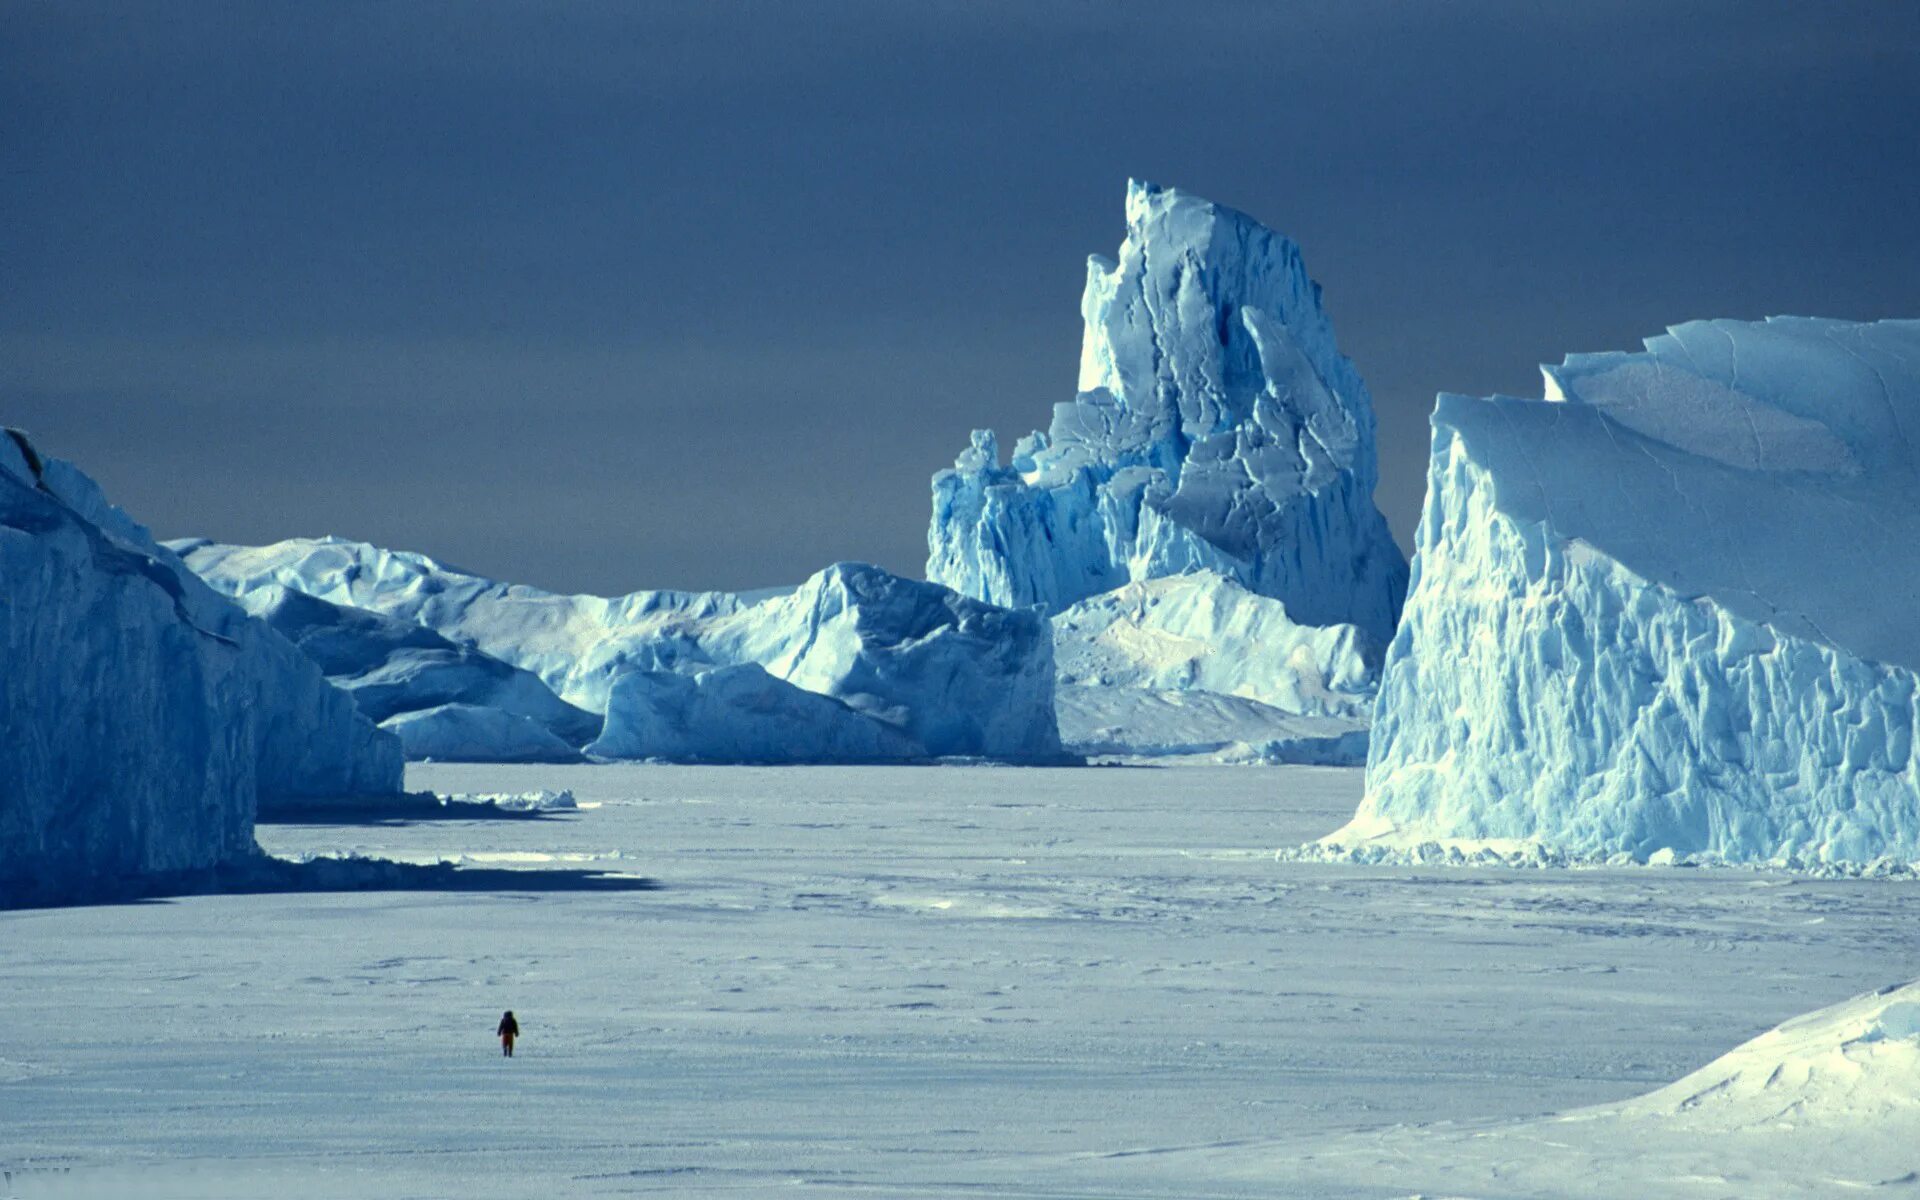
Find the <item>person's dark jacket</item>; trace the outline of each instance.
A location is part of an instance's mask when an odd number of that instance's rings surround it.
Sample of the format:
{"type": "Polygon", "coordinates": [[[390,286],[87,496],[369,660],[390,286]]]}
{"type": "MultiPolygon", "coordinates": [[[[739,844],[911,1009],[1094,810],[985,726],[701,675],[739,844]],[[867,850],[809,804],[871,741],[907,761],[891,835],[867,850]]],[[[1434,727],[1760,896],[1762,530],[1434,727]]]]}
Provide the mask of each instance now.
{"type": "Polygon", "coordinates": [[[520,1031],[516,1020],[510,1011],[503,1016],[497,1028],[497,1036],[518,1036],[520,1031]]]}

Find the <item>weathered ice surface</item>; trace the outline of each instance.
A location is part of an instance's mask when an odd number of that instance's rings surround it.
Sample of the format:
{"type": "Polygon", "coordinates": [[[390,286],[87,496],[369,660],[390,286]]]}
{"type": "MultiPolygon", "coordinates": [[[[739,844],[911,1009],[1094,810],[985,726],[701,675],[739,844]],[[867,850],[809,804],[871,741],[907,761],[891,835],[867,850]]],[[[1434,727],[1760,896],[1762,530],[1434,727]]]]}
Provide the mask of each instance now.
{"type": "Polygon", "coordinates": [[[844,563],[828,567],[797,588],[756,594],[641,592],[618,598],[559,595],[477,577],[428,558],[335,539],[301,540],[252,549],[189,541],[175,544],[189,564],[217,587],[237,596],[276,586],[427,627],[453,641],[535,674],[563,700],[597,714],[608,714],[613,683],[628,672],[694,673],[751,662],[800,689],[827,696],[913,740],[923,756],[980,756],[1015,759],[1052,758],[1061,753],[1053,710],[1053,654],[1046,617],[1038,611],[1005,609],[962,596],[942,586],[903,579],[866,564],[844,563]]]}
{"type": "Polygon", "coordinates": [[[1441,397],[1436,410],[1428,493],[1406,614],[1390,648],[1375,719],[1366,801],[1337,841],[1531,843],[1577,856],[1697,854],[1728,859],[1860,863],[1882,856],[1920,859],[1920,795],[1914,754],[1920,717],[1920,464],[1910,437],[1920,432],[1920,321],[1694,321],[1647,341],[1645,352],[1574,356],[1547,371],[1546,399],[1441,397]]]}
{"type": "Polygon", "coordinates": [[[899,761],[927,756],[920,743],[881,721],[865,716],[836,699],[803,689],[770,674],[755,662],[687,674],[668,671],[630,672],[616,680],[609,701],[605,732],[588,750],[596,756],[610,758],[658,758],[682,762],[777,763],[899,761]]]}
{"type": "Polygon", "coordinates": [[[1054,611],[1132,581],[1205,569],[1235,579],[1254,592],[1283,600],[1296,621],[1315,625],[1351,623],[1383,642],[1391,633],[1405,592],[1406,565],[1372,499],[1377,469],[1370,395],[1342,354],[1296,245],[1244,215],[1178,191],[1134,182],[1126,195],[1127,234],[1116,261],[1092,258],[1082,306],[1085,324],[1077,399],[1057,406],[1049,431],[1022,438],[1003,467],[993,433],[979,430],[953,469],[935,476],[927,576],[974,597],[1005,605],[1045,604],[1054,611]]]}
{"type": "Polygon", "coordinates": [[[398,791],[402,766],[397,740],[379,731],[290,644],[201,583],[69,463],[42,458],[22,434],[0,434],[0,895],[78,899],[126,878],[202,870],[252,853],[255,810],[263,798],[303,794],[360,794],[398,791]]]}
{"type": "Polygon", "coordinates": [[[470,647],[460,646],[425,627],[377,613],[344,607],[282,587],[263,587],[237,597],[240,604],[288,638],[321,668],[331,683],[350,692],[363,713],[400,737],[408,758],[477,761],[563,761],[578,758],[579,748],[599,734],[600,718],[559,699],[535,676],[470,647]]]}

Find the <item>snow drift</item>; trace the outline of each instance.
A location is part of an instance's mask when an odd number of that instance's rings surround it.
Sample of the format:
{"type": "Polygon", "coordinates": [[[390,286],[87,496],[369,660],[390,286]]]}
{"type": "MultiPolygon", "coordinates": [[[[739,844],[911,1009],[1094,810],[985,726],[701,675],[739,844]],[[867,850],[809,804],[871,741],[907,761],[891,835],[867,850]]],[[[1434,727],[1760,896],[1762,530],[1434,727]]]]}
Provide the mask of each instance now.
{"type": "Polygon", "coordinates": [[[0,442],[0,698],[0,894],[73,898],[110,879],[201,870],[250,855],[256,805],[285,796],[398,792],[402,766],[398,741],[375,729],[299,650],[202,584],[71,464],[41,457],[24,436],[9,430],[0,442]]]}
{"type": "Polygon", "coordinates": [[[1576,856],[1686,854],[1731,860],[1867,861],[1881,856],[1920,858],[1920,790],[1915,753],[1920,712],[1920,464],[1920,321],[1694,321],[1646,342],[1646,352],[1573,356],[1546,371],[1546,399],[1441,397],[1434,415],[1429,487],[1406,614],[1389,650],[1374,722],[1367,795],[1354,821],[1330,841],[1531,843],[1576,856]]]}
{"type": "MultiPolygon", "coordinates": [[[[564,701],[607,719],[596,753],[669,756],[637,731],[665,729],[671,712],[745,715],[737,692],[745,676],[722,676],[725,688],[699,699],[665,675],[699,676],[718,669],[756,663],[775,679],[824,698],[907,739],[919,757],[960,756],[1045,760],[1061,754],[1053,707],[1053,645],[1043,613],[1005,609],[863,564],[837,563],[793,589],[748,594],[654,591],[613,598],[559,595],[489,580],[424,557],[336,539],[298,539],[252,549],[192,541],[175,544],[189,564],[220,589],[241,597],[278,587],[429,628],[447,639],[531,673],[564,701]],[[634,674],[646,677],[616,689],[616,681],[634,674]]],[[[729,762],[731,749],[767,735],[714,728],[681,730],[671,756],[729,762]]],[[[821,749],[803,739],[825,710],[807,709],[813,715],[782,726],[794,740],[783,755],[754,754],[756,761],[815,761],[821,749]]],[[[793,718],[806,704],[788,696],[777,705],[793,718]]]]}
{"type": "Polygon", "coordinates": [[[1294,620],[1311,625],[1350,623],[1383,642],[1391,635],[1405,590],[1406,565],[1372,499],[1377,469],[1370,395],[1342,354],[1296,245],[1244,215],[1178,191],[1133,182],[1126,193],[1127,234],[1117,262],[1091,258],[1082,306],[1085,324],[1077,399],[1056,406],[1049,430],[1022,438],[1003,467],[993,433],[979,430],[953,469],[935,476],[927,575],[965,594],[1004,605],[1044,604],[1055,611],[1133,581],[1208,569],[1285,603],[1294,620]]]}

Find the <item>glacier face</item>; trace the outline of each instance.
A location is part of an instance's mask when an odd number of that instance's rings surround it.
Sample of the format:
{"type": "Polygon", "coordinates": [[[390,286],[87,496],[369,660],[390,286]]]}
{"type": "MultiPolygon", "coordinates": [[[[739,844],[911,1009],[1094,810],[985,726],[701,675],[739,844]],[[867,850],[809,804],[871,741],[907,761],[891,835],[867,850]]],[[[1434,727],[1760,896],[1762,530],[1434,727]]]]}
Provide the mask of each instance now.
{"type": "Polygon", "coordinates": [[[1645,353],[1574,356],[1547,370],[1546,399],[1442,397],[1434,414],[1428,494],[1405,616],[1389,650],[1375,715],[1367,795],[1353,823],[1329,841],[1533,843],[1578,856],[1692,854],[1735,860],[1865,861],[1882,856],[1920,858],[1920,674],[1920,463],[1908,431],[1920,431],[1920,321],[1694,321],[1647,341],[1645,353]]]}
{"type": "MultiPolygon", "coordinates": [[[[455,642],[532,673],[568,704],[613,718],[612,695],[621,676],[669,671],[689,675],[749,663],[802,690],[826,696],[912,740],[922,757],[977,756],[1017,759],[1052,758],[1061,753],[1053,710],[1053,657],[1046,617],[1037,611],[1004,609],[862,564],[836,563],[796,588],[749,594],[648,591],[615,598],[560,595],[484,579],[423,557],[335,539],[299,539],[253,549],[190,541],[175,544],[191,568],[235,597],[278,587],[426,627],[455,642]]],[[[724,757],[716,745],[685,756],[717,761],[724,757]]],[[[603,737],[602,750],[622,742],[603,737]]]]}
{"type": "Polygon", "coordinates": [[[262,798],[298,794],[369,794],[398,791],[402,764],[396,739],[378,731],[292,646],[209,589],[126,515],[109,505],[94,482],[67,462],[41,458],[24,436],[7,430],[0,442],[0,730],[0,894],[71,898],[129,877],[201,870],[253,854],[253,820],[262,798]]]}
{"type": "Polygon", "coordinates": [[[1383,642],[1391,634],[1406,588],[1406,565],[1371,497],[1377,473],[1371,397],[1342,354],[1296,245],[1245,216],[1178,191],[1133,182],[1126,193],[1127,234],[1116,261],[1092,258],[1082,305],[1085,324],[1077,399],[1056,406],[1049,430],[1021,439],[1004,467],[993,434],[979,430],[953,468],[934,477],[927,576],[968,595],[1005,605],[1044,604],[1054,611],[1133,581],[1208,569],[1285,603],[1297,621],[1315,625],[1352,623],[1383,642]]]}

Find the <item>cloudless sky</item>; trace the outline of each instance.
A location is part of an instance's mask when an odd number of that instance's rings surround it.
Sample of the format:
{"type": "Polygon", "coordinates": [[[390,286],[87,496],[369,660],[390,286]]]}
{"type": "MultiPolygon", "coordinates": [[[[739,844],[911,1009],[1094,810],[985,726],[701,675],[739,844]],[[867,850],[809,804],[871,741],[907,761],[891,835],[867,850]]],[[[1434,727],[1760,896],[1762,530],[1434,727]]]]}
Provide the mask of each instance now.
{"type": "Polygon", "coordinates": [[[484,573],[569,591],[793,583],[833,559],[865,559],[916,576],[924,565],[929,480],[984,425],[1010,438],[1040,426],[1075,387],[1085,257],[1117,246],[1128,176],[1179,186],[1248,212],[1298,240],[1379,412],[1383,508],[1407,546],[1424,489],[1427,419],[1436,390],[1538,394],[1537,362],[1620,347],[1689,317],[1920,316],[1920,3],[941,3],[112,3],[0,1],[0,418],[82,465],[157,533],[250,542],[329,532],[426,552],[484,573]]]}

